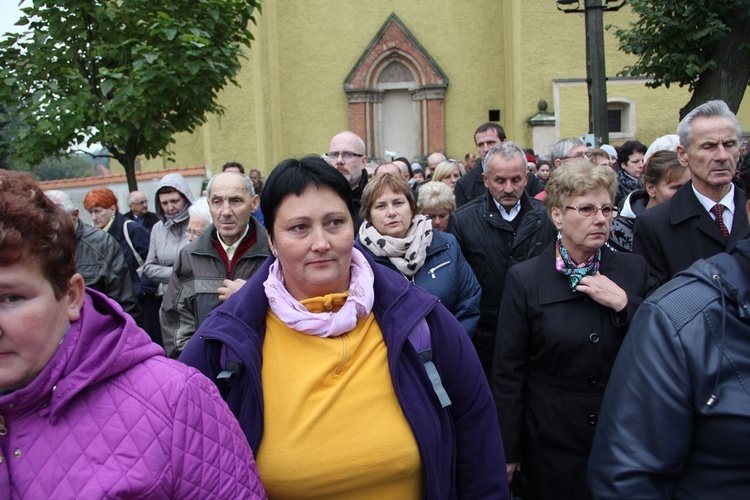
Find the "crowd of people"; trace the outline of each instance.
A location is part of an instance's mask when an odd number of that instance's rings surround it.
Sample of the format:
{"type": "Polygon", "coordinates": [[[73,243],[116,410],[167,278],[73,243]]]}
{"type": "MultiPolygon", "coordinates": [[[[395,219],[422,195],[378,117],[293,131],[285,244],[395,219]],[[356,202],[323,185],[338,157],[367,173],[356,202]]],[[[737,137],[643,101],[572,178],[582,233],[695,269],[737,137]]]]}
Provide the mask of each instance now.
{"type": "Polygon", "coordinates": [[[491,498],[554,499],[749,496],[750,393],[744,381],[750,374],[750,228],[746,187],[750,164],[739,121],[724,102],[712,100],[692,110],[673,134],[657,139],[649,148],[637,140],[591,148],[578,138],[563,138],[544,159],[508,140],[502,126],[486,122],[474,132],[476,151],[453,161],[437,151],[420,162],[398,157],[378,165],[369,162],[367,144],[350,130],[334,135],[325,154],[283,160],[265,177],[230,161],[196,194],[179,174],[164,175],[155,191],[153,213],[145,194],[135,191],[128,196],[129,213],[121,213],[116,195],[105,186],[89,190],[82,203],[93,224],[84,224],[70,197],[62,191],[43,191],[25,174],[0,170],[0,493],[22,498],[491,498]]]}

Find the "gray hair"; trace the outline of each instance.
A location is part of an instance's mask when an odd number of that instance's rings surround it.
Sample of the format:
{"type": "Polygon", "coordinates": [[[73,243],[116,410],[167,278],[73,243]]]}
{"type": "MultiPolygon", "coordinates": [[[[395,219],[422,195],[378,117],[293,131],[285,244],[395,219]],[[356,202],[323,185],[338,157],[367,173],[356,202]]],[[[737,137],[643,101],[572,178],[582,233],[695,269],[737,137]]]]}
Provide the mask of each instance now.
{"type": "Polygon", "coordinates": [[[569,154],[575,147],[582,146],[587,147],[586,143],[578,138],[570,137],[562,139],[553,145],[550,152],[550,161],[554,167],[556,159],[564,161],[569,154]]]}
{"type": "Polygon", "coordinates": [[[456,204],[454,194],[448,185],[438,181],[429,181],[419,186],[418,193],[419,193],[417,201],[418,210],[422,213],[426,210],[436,208],[445,209],[452,213],[456,208],[456,204]]]}
{"type": "Polygon", "coordinates": [[[190,216],[196,215],[204,219],[210,223],[212,222],[212,218],[211,214],[206,197],[200,197],[194,201],[194,203],[190,205],[188,209],[190,216]]]}
{"type": "Polygon", "coordinates": [[[134,193],[141,193],[138,191],[133,191],[129,193],[127,197],[127,204],[130,205],[134,203],[134,193]]]}
{"type": "Polygon", "coordinates": [[[73,216],[73,213],[76,209],[74,204],[72,200],[68,194],[63,191],[59,190],[49,190],[45,191],[45,195],[55,204],[64,210],[68,215],[73,216]]]}
{"type": "Polygon", "coordinates": [[[725,102],[721,100],[711,100],[695,108],[686,115],[677,127],[677,134],[679,138],[680,145],[687,150],[690,144],[692,133],[692,124],[695,119],[701,117],[721,117],[731,119],[737,130],[738,138],[742,133],[742,129],[739,121],[736,116],[725,102]]]}
{"type": "MultiPolygon", "coordinates": [[[[246,175],[239,173],[235,173],[241,176],[243,180],[245,188],[251,197],[255,195],[255,193],[252,180],[246,175]]],[[[212,185],[215,179],[219,176],[225,174],[225,172],[221,172],[212,176],[207,185],[206,190],[208,199],[210,198],[212,185]]],[[[228,172],[229,176],[230,175],[236,172],[228,172]]]]}
{"type": "Polygon", "coordinates": [[[524,175],[527,171],[526,158],[526,153],[517,145],[510,141],[504,141],[492,147],[486,155],[482,165],[483,171],[486,175],[488,166],[496,154],[507,160],[511,160],[518,158],[521,160],[519,168],[522,168],[524,175]]]}

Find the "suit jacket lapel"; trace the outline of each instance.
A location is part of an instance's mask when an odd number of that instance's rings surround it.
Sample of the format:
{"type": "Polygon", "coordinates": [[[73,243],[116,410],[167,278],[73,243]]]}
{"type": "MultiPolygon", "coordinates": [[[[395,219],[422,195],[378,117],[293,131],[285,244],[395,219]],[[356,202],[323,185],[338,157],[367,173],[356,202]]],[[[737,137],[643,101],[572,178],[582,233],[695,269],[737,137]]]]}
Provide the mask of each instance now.
{"type": "Polygon", "coordinates": [[[670,206],[670,221],[671,225],[677,225],[681,224],[689,219],[696,219],[697,229],[710,238],[715,240],[722,245],[726,245],[727,241],[718,226],[698,200],[693,191],[692,182],[688,182],[679,189],[672,198],[670,206]]]}
{"type": "Polygon", "coordinates": [[[748,216],[746,212],[746,206],[747,200],[743,192],[735,186],[735,193],[734,197],[735,209],[730,237],[728,243],[727,248],[731,248],[738,242],[747,238],[750,233],[750,226],[748,223],[748,216]]]}

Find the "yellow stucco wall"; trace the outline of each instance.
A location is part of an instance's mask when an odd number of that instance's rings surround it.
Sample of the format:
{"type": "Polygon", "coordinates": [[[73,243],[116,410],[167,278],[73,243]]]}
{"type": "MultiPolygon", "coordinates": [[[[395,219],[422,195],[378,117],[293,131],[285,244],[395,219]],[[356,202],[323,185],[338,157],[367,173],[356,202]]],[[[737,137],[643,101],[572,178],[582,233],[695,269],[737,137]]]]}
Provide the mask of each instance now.
{"type": "MultiPolygon", "coordinates": [[[[349,127],[347,99],[342,83],[390,14],[395,13],[450,80],[445,95],[446,155],[457,158],[474,149],[473,130],[487,119],[488,109],[500,109],[508,137],[524,147],[532,146],[532,129],[525,121],[537,112],[537,103],[541,98],[549,102],[549,111],[558,113],[560,138],[588,132],[588,104],[585,84],[559,86],[560,81],[586,78],[584,14],[564,14],[556,9],[554,0],[384,0],[376,3],[353,0],[266,0],[256,26],[250,26],[256,39],[237,79],[241,87],[230,85],[220,94],[220,103],[227,109],[223,117],[211,116],[207,124],[194,134],[177,134],[172,164],[160,158],[143,161],[143,169],[205,165],[217,173],[225,161],[239,161],[249,168],[259,168],[265,175],[284,157],[326,152],[331,136],[349,127]],[[555,110],[556,81],[559,88],[559,101],[555,110]]],[[[633,100],[636,107],[636,137],[645,143],[676,128],[678,112],[690,97],[685,89],[647,89],[642,83],[609,82],[607,96],[633,100]]],[[[614,77],[633,58],[618,51],[612,30],[605,31],[607,76],[614,77]]],[[[625,25],[634,17],[628,6],[621,11],[604,13],[605,24],[625,25]]],[[[750,128],[750,103],[746,101],[738,114],[746,128],[750,128]]]]}

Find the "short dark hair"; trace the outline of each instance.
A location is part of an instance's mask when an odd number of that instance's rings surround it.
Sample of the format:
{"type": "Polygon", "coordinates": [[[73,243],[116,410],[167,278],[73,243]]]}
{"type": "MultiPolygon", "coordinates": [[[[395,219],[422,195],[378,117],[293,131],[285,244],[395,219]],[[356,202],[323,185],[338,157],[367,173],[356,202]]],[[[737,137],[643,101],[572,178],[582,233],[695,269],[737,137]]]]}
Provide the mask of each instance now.
{"type": "Polygon", "coordinates": [[[72,218],[61,208],[47,197],[42,190],[27,174],[8,170],[0,170],[0,266],[9,266],[21,262],[38,263],[44,275],[50,283],[56,298],[60,299],[69,288],[71,277],[75,274],[76,240],[72,218]]]}
{"type": "Polygon", "coordinates": [[[487,122],[480,126],[474,133],[474,137],[481,132],[485,132],[491,129],[495,130],[500,141],[506,141],[507,137],[503,127],[495,123],[487,122]]]}
{"type": "Polygon", "coordinates": [[[308,155],[301,159],[292,158],[284,160],[277,165],[267,177],[260,199],[265,227],[272,241],[274,237],[274,227],[275,217],[284,198],[290,194],[299,195],[310,186],[331,188],[344,201],[351,216],[353,224],[357,220],[352,199],[352,189],[346,178],[335,168],[317,155],[308,155]]]}
{"type": "Polygon", "coordinates": [[[626,164],[630,156],[635,153],[641,153],[645,155],[647,151],[647,147],[639,141],[635,140],[631,140],[624,143],[620,148],[618,152],[617,162],[621,165],[626,164]]]}
{"type": "Polygon", "coordinates": [[[240,173],[245,174],[245,170],[243,166],[240,163],[231,161],[226,163],[222,166],[222,172],[226,171],[228,169],[226,168],[235,167],[239,169],[240,173]]]}

